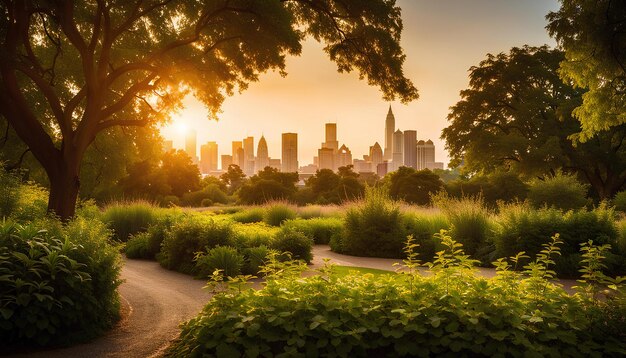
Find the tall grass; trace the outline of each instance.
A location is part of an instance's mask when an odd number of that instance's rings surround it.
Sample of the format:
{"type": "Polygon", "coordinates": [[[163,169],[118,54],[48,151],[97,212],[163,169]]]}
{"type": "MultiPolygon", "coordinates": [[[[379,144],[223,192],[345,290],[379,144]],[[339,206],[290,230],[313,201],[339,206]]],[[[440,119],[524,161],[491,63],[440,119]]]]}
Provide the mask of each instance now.
{"type": "Polygon", "coordinates": [[[137,200],[135,201],[129,201],[115,202],[108,205],[105,209],[102,219],[114,232],[114,238],[120,241],[126,241],[133,235],[147,230],[149,226],[155,222],[161,210],[160,208],[148,201],[137,200]]]}
{"type": "Polygon", "coordinates": [[[276,226],[280,226],[284,221],[296,218],[296,211],[293,206],[285,202],[276,201],[278,202],[273,202],[266,205],[264,217],[264,222],[269,225],[276,226]]]}
{"type": "Polygon", "coordinates": [[[235,213],[231,215],[232,220],[241,223],[254,223],[263,221],[265,214],[265,210],[261,207],[251,207],[253,208],[246,209],[235,213]]]}
{"type": "Polygon", "coordinates": [[[302,232],[313,240],[315,244],[327,244],[330,242],[330,238],[335,234],[342,231],[344,226],[344,221],[340,218],[330,217],[326,218],[318,217],[317,218],[307,219],[297,219],[286,221],[282,226],[292,228],[302,232]]]}

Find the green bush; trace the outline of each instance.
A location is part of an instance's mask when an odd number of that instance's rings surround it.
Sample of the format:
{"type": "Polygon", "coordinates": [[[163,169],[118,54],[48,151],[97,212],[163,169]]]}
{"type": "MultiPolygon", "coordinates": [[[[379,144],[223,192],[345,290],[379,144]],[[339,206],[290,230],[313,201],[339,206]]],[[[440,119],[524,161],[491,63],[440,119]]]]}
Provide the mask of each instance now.
{"type": "Polygon", "coordinates": [[[562,277],[574,277],[579,275],[578,269],[580,258],[578,251],[581,244],[591,240],[598,245],[611,244],[614,250],[608,253],[606,265],[608,266],[607,272],[612,273],[620,270],[620,261],[624,260],[618,256],[619,237],[612,210],[602,207],[597,208],[591,211],[584,210],[570,211],[566,213],[554,208],[533,209],[526,205],[508,205],[501,208],[498,216],[494,239],[495,247],[495,257],[510,257],[521,251],[531,256],[536,255],[552,235],[559,233],[564,243],[561,249],[561,256],[555,259],[556,263],[555,271],[562,277]]]}
{"type": "Polygon", "coordinates": [[[626,353],[626,335],[620,327],[626,317],[626,306],[622,296],[608,303],[593,299],[588,294],[580,293],[573,296],[551,283],[546,260],[538,258],[528,278],[510,271],[500,262],[497,277],[489,279],[480,277],[470,268],[472,264],[456,244],[444,236],[443,243],[446,248],[431,266],[432,275],[425,277],[416,272],[404,275],[350,275],[343,277],[332,274],[332,268],[324,268],[324,275],[295,279],[296,275],[281,275],[278,271],[267,277],[266,286],[261,290],[226,290],[216,294],[197,317],[183,324],[180,336],[169,349],[166,355],[175,357],[230,356],[334,356],[339,357],[428,356],[551,356],[555,357],[622,356],[626,353]]]}
{"type": "Polygon", "coordinates": [[[614,206],[616,211],[618,211],[622,213],[626,213],[626,191],[622,191],[618,193],[617,193],[612,202],[614,206]]]}
{"type": "Polygon", "coordinates": [[[242,223],[251,223],[262,222],[265,214],[265,210],[261,207],[256,207],[249,209],[245,210],[234,213],[231,217],[234,221],[242,223]]]}
{"type": "Polygon", "coordinates": [[[396,258],[402,257],[402,251],[406,234],[404,223],[404,218],[397,203],[388,198],[387,194],[380,188],[367,188],[364,200],[357,202],[347,209],[345,216],[345,229],[340,238],[341,244],[332,246],[340,246],[345,254],[360,256],[385,257],[396,258]]]}
{"type": "Polygon", "coordinates": [[[15,212],[18,206],[21,183],[19,178],[15,175],[11,173],[7,173],[4,167],[0,164],[0,218],[5,218],[11,216],[12,213],[15,212]]]}
{"type": "Polygon", "coordinates": [[[625,219],[616,223],[619,235],[618,237],[617,248],[618,249],[621,256],[626,259],[626,219],[625,219]]]}
{"type": "MultiPolygon", "coordinates": [[[[132,259],[138,259],[142,258],[147,259],[151,256],[148,251],[149,235],[147,232],[142,232],[131,236],[129,240],[126,242],[125,251],[126,257],[132,259]]],[[[154,255],[151,257],[154,258],[154,255]]]]}
{"type": "Polygon", "coordinates": [[[234,277],[240,275],[244,264],[244,256],[238,253],[235,248],[226,246],[217,246],[205,252],[207,254],[199,254],[196,258],[195,271],[198,277],[205,278],[210,277],[216,269],[222,270],[223,275],[227,277],[234,277]]]}
{"type": "Polygon", "coordinates": [[[161,249],[161,245],[172,225],[184,217],[181,211],[169,210],[158,217],[157,221],[150,225],[146,232],[139,233],[132,236],[126,244],[126,256],[131,259],[138,258],[154,260],[161,249]]]}
{"type": "Polygon", "coordinates": [[[0,223],[0,342],[0,346],[24,346],[65,345],[87,340],[93,338],[112,326],[119,318],[119,297],[116,289],[121,282],[119,278],[121,263],[118,250],[107,243],[110,233],[100,221],[77,219],[63,226],[58,221],[44,219],[22,226],[9,221],[0,223]]]}
{"type": "Polygon", "coordinates": [[[284,221],[296,218],[296,212],[290,205],[278,202],[279,203],[267,204],[263,220],[269,225],[274,226],[280,226],[284,221]]]}
{"type": "Polygon", "coordinates": [[[268,246],[273,239],[274,236],[279,229],[268,225],[264,223],[252,223],[248,224],[233,224],[233,245],[239,248],[249,248],[264,245],[268,246]]]}
{"type": "Polygon", "coordinates": [[[47,190],[33,183],[20,185],[18,197],[17,206],[11,216],[20,222],[29,222],[43,217],[47,215],[48,192],[47,190]]]}
{"type": "Polygon", "coordinates": [[[435,234],[440,232],[441,229],[448,229],[450,225],[444,215],[437,214],[425,215],[419,215],[406,213],[405,216],[406,233],[413,236],[414,243],[418,245],[415,251],[419,254],[418,259],[423,262],[430,260],[434,257],[435,253],[440,250],[440,245],[438,245],[438,241],[434,236],[435,234]]]}
{"type": "Polygon", "coordinates": [[[342,219],[338,218],[321,218],[306,219],[297,219],[285,221],[282,226],[295,229],[302,232],[314,241],[315,244],[328,244],[332,235],[343,230],[344,223],[342,219]]]}
{"type": "Polygon", "coordinates": [[[245,261],[242,270],[243,274],[248,275],[255,275],[259,274],[260,268],[266,264],[266,258],[270,249],[264,245],[255,247],[245,248],[242,251],[245,261]]]}
{"type": "Polygon", "coordinates": [[[190,206],[194,207],[203,206],[210,206],[214,203],[220,203],[224,204],[228,202],[228,197],[216,184],[210,184],[200,190],[184,194],[180,202],[185,206],[190,206]],[[212,203],[209,205],[203,205],[202,203],[206,201],[212,203]]]}
{"type": "Polygon", "coordinates": [[[313,258],[312,253],[313,240],[301,232],[293,228],[283,227],[276,235],[270,246],[280,253],[289,252],[293,259],[302,260],[309,264],[313,258]]]}
{"type": "Polygon", "coordinates": [[[201,252],[217,246],[230,246],[232,242],[232,238],[233,232],[230,223],[226,222],[217,223],[209,217],[193,216],[187,217],[173,225],[170,231],[168,231],[162,243],[161,252],[156,256],[161,265],[167,268],[189,274],[194,274],[194,258],[197,252],[201,252]]]}
{"type": "Polygon", "coordinates": [[[586,197],[588,189],[588,185],[582,184],[573,176],[558,174],[556,176],[542,180],[536,180],[531,183],[528,194],[528,199],[535,208],[539,208],[544,206],[553,207],[564,210],[580,209],[586,205],[588,201],[586,197]]]}
{"type": "Polygon", "coordinates": [[[450,233],[458,242],[462,244],[467,253],[477,259],[484,259],[490,249],[492,231],[490,214],[485,207],[484,202],[481,196],[456,198],[450,197],[443,193],[432,198],[436,207],[440,208],[446,217],[450,224],[450,233]]]}
{"type": "Polygon", "coordinates": [[[127,241],[131,235],[141,232],[146,231],[150,225],[156,221],[159,214],[159,209],[149,202],[143,201],[134,201],[132,202],[116,202],[106,207],[102,218],[104,222],[108,224],[114,231],[114,238],[119,241],[127,241]]]}

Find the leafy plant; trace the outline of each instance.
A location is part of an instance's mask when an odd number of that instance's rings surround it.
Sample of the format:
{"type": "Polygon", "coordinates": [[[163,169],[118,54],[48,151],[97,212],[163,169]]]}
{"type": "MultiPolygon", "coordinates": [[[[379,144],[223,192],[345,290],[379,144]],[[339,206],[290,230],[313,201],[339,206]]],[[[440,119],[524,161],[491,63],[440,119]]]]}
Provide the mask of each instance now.
{"type": "Polygon", "coordinates": [[[241,274],[244,263],[244,256],[238,253],[236,249],[228,246],[216,246],[205,253],[198,253],[195,258],[196,265],[195,270],[198,277],[205,278],[210,276],[215,270],[219,270],[227,277],[235,277],[241,274]]]}
{"type": "Polygon", "coordinates": [[[312,252],[313,240],[301,232],[296,229],[288,227],[283,227],[276,235],[271,244],[272,248],[280,253],[287,252],[290,254],[292,259],[302,260],[309,264],[313,257],[312,252]]]}
{"type": "Polygon", "coordinates": [[[586,197],[589,186],[580,182],[573,176],[560,173],[552,177],[546,178],[543,180],[536,180],[531,183],[529,188],[528,197],[529,201],[536,209],[544,206],[565,210],[580,209],[588,203],[586,197]]]}
{"type": "Polygon", "coordinates": [[[116,240],[125,242],[134,234],[141,232],[146,231],[150,225],[156,221],[158,216],[157,212],[159,209],[152,204],[145,201],[133,201],[131,202],[118,202],[108,205],[105,209],[102,219],[106,223],[113,229],[116,240]]]}
{"type": "Polygon", "coordinates": [[[274,226],[280,226],[284,221],[296,218],[296,212],[290,205],[283,203],[277,202],[272,204],[268,204],[266,207],[264,216],[263,221],[269,225],[274,226]]]}
{"type": "Polygon", "coordinates": [[[252,223],[259,222],[263,221],[265,213],[264,209],[261,207],[256,207],[234,213],[231,217],[234,221],[242,223],[252,223]]]}

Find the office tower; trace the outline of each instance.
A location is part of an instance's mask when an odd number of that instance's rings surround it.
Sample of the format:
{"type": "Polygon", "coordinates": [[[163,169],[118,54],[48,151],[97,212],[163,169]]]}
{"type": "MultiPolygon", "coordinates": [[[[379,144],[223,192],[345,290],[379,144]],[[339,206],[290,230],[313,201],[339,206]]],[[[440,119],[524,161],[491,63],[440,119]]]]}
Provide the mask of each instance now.
{"type": "Polygon", "coordinates": [[[198,158],[196,153],[197,147],[196,138],[197,134],[195,130],[189,130],[185,138],[185,151],[189,156],[194,164],[198,164],[198,158]]]}
{"type": "Polygon", "coordinates": [[[338,151],[337,131],[336,123],[326,123],[325,126],[325,142],[321,144],[323,148],[329,148],[333,149],[335,153],[338,151]]]}
{"type": "Polygon", "coordinates": [[[243,172],[245,160],[244,151],[245,150],[241,147],[238,147],[236,151],[236,155],[237,161],[232,164],[234,164],[238,166],[243,172]]]}
{"type": "Polygon", "coordinates": [[[246,175],[250,176],[254,174],[254,158],[255,160],[254,151],[254,137],[248,137],[243,140],[244,161],[242,169],[246,175]]]}
{"type": "Polygon", "coordinates": [[[335,154],[333,149],[331,148],[322,148],[318,149],[318,160],[319,166],[318,164],[319,169],[329,169],[334,171],[335,169],[335,154]]]}
{"type": "Polygon", "coordinates": [[[269,166],[274,169],[276,169],[280,171],[282,169],[281,166],[281,160],[279,159],[274,159],[270,158],[269,161],[269,166]]]}
{"type": "Polygon", "coordinates": [[[243,152],[243,145],[241,141],[232,141],[232,164],[238,165],[242,170],[243,168],[243,156],[240,158],[238,154],[241,148],[243,152]]]}
{"type": "Polygon", "coordinates": [[[335,170],[341,167],[351,165],[352,163],[352,156],[351,152],[345,144],[341,146],[341,147],[338,151],[336,157],[335,166],[336,166],[335,170]]]}
{"type": "Polygon", "coordinates": [[[390,104],[389,108],[385,123],[385,142],[384,155],[384,159],[389,161],[393,159],[394,147],[393,143],[395,138],[394,136],[395,120],[390,104]]]}
{"type": "Polygon", "coordinates": [[[298,168],[298,152],[297,133],[282,133],[282,172],[297,172],[298,168]]]}
{"type": "Polygon", "coordinates": [[[403,143],[404,145],[404,152],[403,156],[404,166],[410,167],[416,169],[417,169],[417,142],[416,138],[417,132],[414,130],[405,130],[404,133],[403,143]]]}
{"type": "Polygon", "coordinates": [[[232,164],[233,164],[233,159],[232,155],[221,155],[221,167],[222,171],[227,171],[229,166],[232,164]]]}
{"type": "Polygon", "coordinates": [[[404,165],[403,158],[403,153],[404,149],[403,142],[403,133],[399,129],[394,132],[393,139],[393,144],[392,167],[392,172],[404,165]]]}
{"type": "Polygon", "coordinates": [[[173,141],[171,140],[164,140],[163,143],[163,150],[164,152],[168,152],[172,150],[173,150],[173,141]]]}
{"type": "Polygon", "coordinates": [[[370,148],[369,155],[369,159],[371,162],[373,168],[376,168],[378,164],[383,162],[383,152],[378,142],[376,142],[373,147],[372,145],[370,148]]]}
{"type": "Polygon", "coordinates": [[[420,140],[417,145],[417,170],[428,169],[432,170],[435,169],[435,148],[431,139],[425,142],[422,140],[420,140]]]}
{"type": "Polygon", "coordinates": [[[378,164],[376,167],[376,172],[379,178],[380,177],[381,178],[385,176],[388,172],[389,166],[389,162],[385,161],[385,162],[378,163],[378,164]]]}
{"type": "Polygon", "coordinates": [[[357,159],[353,159],[353,170],[358,173],[365,173],[372,172],[372,163],[369,161],[357,159]]]}
{"type": "Polygon", "coordinates": [[[259,141],[257,151],[257,157],[255,161],[255,173],[262,170],[269,165],[269,160],[268,149],[266,141],[263,135],[259,141]]]}
{"type": "Polygon", "coordinates": [[[201,146],[201,150],[200,167],[201,173],[208,174],[213,171],[217,171],[218,161],[218,147],[216,142],[207,142],[206,144],[201,146]]]}

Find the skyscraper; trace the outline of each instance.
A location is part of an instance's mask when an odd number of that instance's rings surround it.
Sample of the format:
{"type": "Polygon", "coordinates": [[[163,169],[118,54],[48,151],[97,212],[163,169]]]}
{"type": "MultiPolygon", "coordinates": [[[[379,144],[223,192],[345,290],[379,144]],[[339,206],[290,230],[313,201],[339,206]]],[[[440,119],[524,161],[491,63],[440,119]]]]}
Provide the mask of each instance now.
{"type": "Polygon", "coordinates": [[[431,139],[425,142],[422,140],[420,140],[417,145],[417,170],[428,169],[432,170],[435,169],[435,148],[431,139]]]}
{"type": "Polygon", "coordinates": [[[243,140],[244,161],[243,166],[243,170],[246,175],[250,176],[254,174],[254,157],[255,159],[254,152],[254,137],[248,137],[243,140]]]}
{"type": "Polygon", "coordinates": [[[404,145],[404,156],[403,154],[404,162],[404,166],[410,167],[416,169],[417,169],[417,142],[416,138],[417,132],[414,130],[405,130],[404,133],[403,143],[404,145]]]}
{"type": "Polygon", "coordinates": [[[385,137],[384,160],[392,160],[393,156],[392,154],[394,151],[394,145],[393,147],[394,137],[395,119],[390,104],[389,108],[385,123],[385,137]]]}
{"type": "Polygon", "coordinates": [[[269,160],[268,149],[266,141],[263,135],[259,141],[257,151],[257,157],[255,161],[255,173],[262,170],[269,165],[269,160]]]}
{"type": "Polygon", "coordinates": [[[325,141],[322,145],[323,148],[331,148],[335,153],[338,151],[339,145],[338,147],[337,134],[337,127],[336,123],[326,123],[325,126],[325,141]]]}
{"type": "MultiPolygon", "coordinates": [[[[240,157],[238,154],[241,148],[243,152],[243,145],[241,141],[232,141],[232,164],[238,165],[243,171],[243,156],[240,157]]],[[[226,169],[228,168],[223,168],[226,169]]]]}
{"type": "Polygon", "coordinates": [[[185,138],[185,151],[189,156],[194,164],[198,163],[196,138],[197,134],[195,130],[189,130],[186,135],[185,138]]]}
{"type": "Polygon", "coordinates": [[[393,137],[393,150],[392,163],[392,167],[391,171],[394,171],[404,165],[403,158],[403,153],[404,149],[403,142],[403,132],[398,129],[398,130],[394,132],[393,137]]]}
{"type": "Polygon", "coordinates": [[[336,168],[342,167],[345,166],[352,165],[352,155],[350,149],[344,144],[339,149],[336,155],[336,162],[335,164],[336,168]]]}
{"type": "Polygon", "coordinates": [[[216,142],[208,142],[201,146],[201,150],[200,167],[201,173],[208,174],[213,171],[217,171],[218,161],[218,146],[216,142]]]}
{"type": "Polygon", "coordinates": [[[233,159],[232,155],[221,155],[221,167],[222,171],[227,171],[229,166],[232,164],[233,164],[233,159]]]}
{"type": "Polygon", "coordinates": [[[297,133],[282,133],[282,172],[297,172],[298,168],[298,150],[297,133]]]}
{"type": "Polygon", "coordinates": [[[370,147],[369,156],[371,163],[373,168],[376,168],[378,164],[383,162],[383,152],[378,142],[377,142],[372,146],[370,147]]]}
{"type": "Polygon", "coordinates": [[[319,169],[329,169],[334,171],[335,169],[335,154],[333,149],[331,148],[327,148],[323,147],[323,148],[318,149],[318,157],[319,169]]]}

